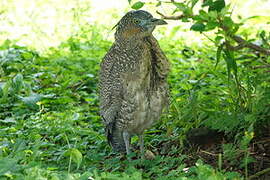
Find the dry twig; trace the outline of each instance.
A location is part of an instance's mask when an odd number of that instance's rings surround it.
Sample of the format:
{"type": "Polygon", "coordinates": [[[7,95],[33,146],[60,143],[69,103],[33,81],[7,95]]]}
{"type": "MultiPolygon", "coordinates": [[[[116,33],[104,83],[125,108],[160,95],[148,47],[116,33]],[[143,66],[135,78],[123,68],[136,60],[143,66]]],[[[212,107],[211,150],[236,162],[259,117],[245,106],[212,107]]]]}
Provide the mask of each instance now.
{"type": "Polygon", "coordinates": [[[218,154],[216,154],[202,150],[200,150],[200,152],[213,156],[218,156],[218,154]]]}
{"type": "Polygon", "coordinates": [[[155,12],[160,15],[162,18],[170,20],[179,20],[186,17],[185,15],[171,16],[167,16],[158,11],[155,12]]]}

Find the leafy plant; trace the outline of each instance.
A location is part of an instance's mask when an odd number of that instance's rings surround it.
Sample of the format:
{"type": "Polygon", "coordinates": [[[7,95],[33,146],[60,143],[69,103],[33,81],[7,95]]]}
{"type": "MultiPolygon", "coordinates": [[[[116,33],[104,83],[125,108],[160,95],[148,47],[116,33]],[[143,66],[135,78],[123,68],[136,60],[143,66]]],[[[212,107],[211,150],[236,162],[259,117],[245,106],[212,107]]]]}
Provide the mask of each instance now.
{"type": "MultiPolygon", "coordinates": [[[[209,0],[205,1],[191,0],[186,2],[166,1],[157,1],[156,5],[160,7],[165,3],[172,6],[175,13],[182,13],[178,16],[163,16],[164,18],[180,20],[186,23],[191,23],[190,29],[212,40],[208,41],[203,41],[199,44],[187,45],[185,38],[177,36],[177,32],[183,30],[178,26],[173,28],[171,32],[159,29],[159,33],[165,34],[159,41],[162,48],[172,63],[172,69],[169,79],[171,94],[171,104],[168,112],[164,114],[160,122],[154,127],[145,133],[145,147],[154,154],[155,158],[151,160],[141,160],[137,158],[138,147],[134,146],[134,151],[129,162],[124,156],[114,154],[108,145],[104,136],[104,129],[98,113],[98,91],[97,87],[99,63],[112,42],[104,39],[104,26],[84,24],[82,18],[90,6],[79,6],[71,11],[75,22],[73,35],[57,47],[51,48],[44,52],[38,52],[30,48],[17,45],[15,41],[6,40],[0,47],[0,179],[127,179],[238,179],[258,177],[266,173],[269,169],[262,170],[254,169],[260,160],[263,169],[268,163],[257,158],[263,153],[254,155],[257,146],[261,141],[261,137],[267,138],[265,133],[269,127],[270,108],[269,104],[270,94],[268,66],[270,57],[260,48],[269,49],[270,34],[265,30],[260,30],[256,33],[247,30],[242,25],[247,20],[241,19],[237,23],[231,16],[232,11],[229,5],[220,0],[209,0]],[[186,137],[190,129],[206,126],[226,134],[222,141],[199,148],[187,145],[186,137]],[[215,32],[209,36],[206,32],[215,32]],[[229,28],[224,28],[221,24],[229,28]]],[[[131,6],[138,4],[133,8],[138,9],[153,2],[145,1],[141,2],[129,1],[131,6]]],[[[263,143],[261,148],[257,151],[267,153],[267,147],[263,143]]],[[[134,137],[133,142],[139,140],[134,137]]]]}

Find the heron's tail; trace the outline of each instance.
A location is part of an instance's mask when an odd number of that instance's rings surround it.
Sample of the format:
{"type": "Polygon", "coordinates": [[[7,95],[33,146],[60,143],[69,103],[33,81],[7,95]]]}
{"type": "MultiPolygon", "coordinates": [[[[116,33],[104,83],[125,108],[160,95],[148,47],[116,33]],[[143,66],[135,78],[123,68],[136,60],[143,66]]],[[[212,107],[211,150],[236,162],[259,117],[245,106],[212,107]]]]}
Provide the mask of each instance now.
{"type": "Polygon", "coordinates": [[[115,123],[111,124],[111,123],[106,126],[106,132],[108,143],[110,144],[114,151],[122,153],[126,152],[125,141],[124,143],[123,133],[120,129],[115,126],[115,123]]]}

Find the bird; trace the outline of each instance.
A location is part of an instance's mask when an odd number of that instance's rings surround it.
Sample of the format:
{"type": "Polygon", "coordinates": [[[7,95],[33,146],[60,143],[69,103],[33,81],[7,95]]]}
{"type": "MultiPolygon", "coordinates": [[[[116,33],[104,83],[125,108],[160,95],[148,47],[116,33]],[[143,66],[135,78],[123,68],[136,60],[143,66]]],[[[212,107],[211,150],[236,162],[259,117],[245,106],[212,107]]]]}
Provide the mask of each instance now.
{"type": "Polygon", "coordinates": [[[115,26],[116,30],[114,35],[115,40],[110,48],[100,63],[99,82],[100,115],[104,125],[107,141],[115,152],[130,154],[131,150],[131,137],[135,135],[139,135],[140,152],[143,157],[144,151],[144,138],[143,134],[145,130],[149,128],[160,119],[162,113],[168,108],[169,102],[169,86],[167,80],[168,75],[170,71],[170,64],[165,54],[162,50],[157,40],[152,33],[156,26],[168,24],[162,19],[154,18],[149,12],[142,10],[132,10],[125,14],[115,26]]]}

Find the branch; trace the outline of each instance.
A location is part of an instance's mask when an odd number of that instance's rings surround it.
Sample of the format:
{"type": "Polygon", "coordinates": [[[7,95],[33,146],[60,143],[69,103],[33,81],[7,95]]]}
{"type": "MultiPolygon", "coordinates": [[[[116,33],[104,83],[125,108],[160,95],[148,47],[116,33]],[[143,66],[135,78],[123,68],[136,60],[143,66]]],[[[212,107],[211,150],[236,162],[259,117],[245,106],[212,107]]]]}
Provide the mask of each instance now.
{"type": "MultiPolygon", "coordinates": [[[[230,45],[227,47],[232,50],[238,50],[242,49],[246,47],[247,48],[252,49],[268,56],[270,56],[270,50],[268,49],[266,49],[253,43],[251,43],[245,40],[241,37],[236,35],[229,35],[229,28],[225,26],[222,25],[221,28],[222,29],[226,32],[228,36],[232,38],[232,39],[238,43],[238,46],[235,47],[230,45]]],[[[188,16],[184,15],[184,14],[176,16],[169,16],[165,15],[158,11],[155,12],[160,15],[163,19],[172,20],[179,20],[183,18],[190,18],[194,17],[192,15],[188,16]]]]}
{"type": "Polygon", "coordinates": [[[233,46],[229,43],[230,42],[226,40],[225,43],[226,47],[230,50],[235,51],[245,48],[245,45],[244,44],[240,44],[236,46],[233,46]]]}
{"type": "Polygon", "coordinates": [[[251,43],[245,40],[239,36],[234,35],[230,37],[238,43],[238,44],[242,44],[246,47],[262,53],[269,56],[270,54],[270,50],[264,48],[253,43],[251,43]]]}
{"type": "Polygon", "coordinates": [[[163,19],[174,20],[179,20],[186,17],[186,16],[182,14],[183,15],[173,16],[167,16],[158,11],[155,12],[160,15],[163,19]]]}
{"type": "Polygon", "coordinates": [[[268,56],[270,55],[270,50],[264,48],[253,43],[251,43],[245,40],[241,37],[236,35],[230,35],[229,30],[229,28],[227,26],[221,25],[221,29],[225,31],[229,37],[230,37],[240,45],[238,46],[243,46],[240,48],[246,47],[262,53],[268,56]]]}

